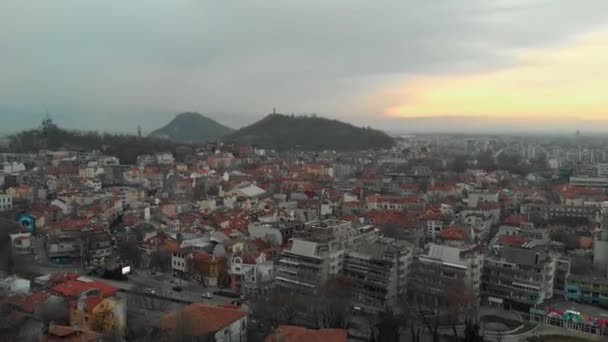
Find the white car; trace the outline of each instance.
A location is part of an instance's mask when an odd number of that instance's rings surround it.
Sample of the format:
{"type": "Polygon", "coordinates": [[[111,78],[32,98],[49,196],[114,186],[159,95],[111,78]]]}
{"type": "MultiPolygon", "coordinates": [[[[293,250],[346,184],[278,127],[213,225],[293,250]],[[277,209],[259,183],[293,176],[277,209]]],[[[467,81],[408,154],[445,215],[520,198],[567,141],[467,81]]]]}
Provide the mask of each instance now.
{"type": "Polygon", "coordinates": [[[212,298],[212,294],[207,292],[208,293],[203,293],[201,296],[204,298],[210,299],[212,298]]]}

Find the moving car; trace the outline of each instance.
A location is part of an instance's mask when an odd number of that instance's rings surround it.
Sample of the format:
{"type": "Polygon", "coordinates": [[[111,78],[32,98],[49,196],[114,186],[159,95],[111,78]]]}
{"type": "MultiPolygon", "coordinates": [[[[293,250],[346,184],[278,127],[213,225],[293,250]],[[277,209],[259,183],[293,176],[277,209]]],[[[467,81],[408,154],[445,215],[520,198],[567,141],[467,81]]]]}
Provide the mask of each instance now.
{"type": "Polygon", "coordinates": [[[208,293],[204,293],[201,295],[203,298],[212,299],[212,297],[213,297],[211,293],[207,292],[208,293]]]}

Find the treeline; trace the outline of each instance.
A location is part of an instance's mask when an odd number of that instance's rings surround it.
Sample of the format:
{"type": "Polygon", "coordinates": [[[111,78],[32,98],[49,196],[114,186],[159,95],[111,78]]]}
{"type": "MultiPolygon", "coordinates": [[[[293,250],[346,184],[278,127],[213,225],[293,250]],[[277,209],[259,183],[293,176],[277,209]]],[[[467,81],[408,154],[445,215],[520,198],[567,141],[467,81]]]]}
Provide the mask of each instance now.
{"type": "Polygon", "coordinates": [[[133,135],[102,133],[91,131],[73,131],[60,128],[50,119],[45,119],[40,128],[21,132],[8,137],[8,151],[15,153],[31,153],[46,149],[51,150],[66,150],[87,152],[96,150],[108,155],[116,156],[122,163],[131,164],[135,163],[137,156],[143,154],[149,154],[161,151],[175,152],[177,146],[169,141],[165,140],[140,137],[133,135]]]}

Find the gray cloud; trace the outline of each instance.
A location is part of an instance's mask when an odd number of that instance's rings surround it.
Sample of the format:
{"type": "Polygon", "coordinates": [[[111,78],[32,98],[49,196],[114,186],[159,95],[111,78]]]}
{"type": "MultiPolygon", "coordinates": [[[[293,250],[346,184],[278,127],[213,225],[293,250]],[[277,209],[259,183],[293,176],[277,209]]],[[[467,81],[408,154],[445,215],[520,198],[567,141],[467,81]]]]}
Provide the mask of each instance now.
{"type": "Polygon", "coordinates": [[[261,0],[239,1],[158,0],[138,1],[3,0],[0,6],[0,43],[2,47],[0,62],[0,114],[7,127],[19,128],[36,124],[43,108],[48,108],[64,126],[119,130],[130,129],[140,123],[148,130],[165,123],[176,111],[197,110],[236,126],[254,121],[275,106],[286,112],[318,112],[357,123],[384,126],[390,121],[380,117],[380,108],[362,108],[359,99],[397,78],[423,74],[462,72],[487,69],[510,63],[508,52],[514,49],[554,44],[607,24],[608,1],[590,0],[583,3],[567,0],[538,1],[508,0],[445,0],[439,1],[417,0],[368,1],[358,0],[261,0]]]}

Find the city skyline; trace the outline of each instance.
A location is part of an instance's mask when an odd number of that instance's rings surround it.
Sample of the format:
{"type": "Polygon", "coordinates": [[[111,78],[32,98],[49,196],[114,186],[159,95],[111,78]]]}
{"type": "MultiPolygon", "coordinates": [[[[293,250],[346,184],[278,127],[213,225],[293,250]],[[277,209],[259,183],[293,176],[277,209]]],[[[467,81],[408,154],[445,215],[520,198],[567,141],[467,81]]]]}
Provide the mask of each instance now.
{"type": "Polygon", "coordinates": [[[584,6],[568,1],[444,1],[440,3],[413,1],[384,1],[383,5],[337,1],[331,4],[315,1],[265,2],[255,1],[244,4],[138,1],[126,4],[115,1],[91,4],[63,1],[34,4],[8,0],[0,18],[7,27],[0,35],[6,50],[0,65],[4,75],[0,81],[0,112],[4,119],[2,134],[37,126],[48,110],[61,127],[135,133],[139,124],[145,133],[164,125],[178,112],[197,111],[236,129],[260,119],[275,107],[282,113],[311,113],[393,132],[544,132],[601,131],[608,118],[603,111],[608,102],[601,93],[606,83],[608,50],[602,47],[608,40],[607,2],[593,1],[584,6]]]}

